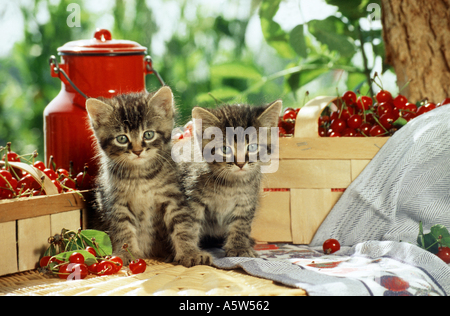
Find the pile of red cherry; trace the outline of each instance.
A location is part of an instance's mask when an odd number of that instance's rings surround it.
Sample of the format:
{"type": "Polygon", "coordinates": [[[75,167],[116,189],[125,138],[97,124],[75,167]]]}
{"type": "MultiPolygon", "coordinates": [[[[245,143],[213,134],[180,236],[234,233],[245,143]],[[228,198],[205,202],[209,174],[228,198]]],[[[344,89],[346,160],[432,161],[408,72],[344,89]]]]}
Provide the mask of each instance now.
{"type": "Polygon", "coordinates": [[[92,177],[87,173],[88,167],[84,166],[84,171],[79,173],[75,176],[72,176],[72,173],[62,168],[56,168],[51,156],[48,167],[42,161],[33,161],[37,156],[37,152],[20,156],[11,150],[11,144],[9,141],[5,147],[0,147],[0,154],[4,152],[2,160],[5,161],[5,165],[0,172],[0,199],[8,199],[42,195],[46,195],[41,182],[40,183],[29,174],[8,164],[10,162],[21,162],[21,158],[47,175],[58,190],[59,193],[68,192],[78,190],[86,190],[92,188],[92,177]]]}
{"type": "MultiPolygon", "coordinates": [[[[110,275],[118,273],[123,268],[123,262],[121,258],[117,256],[98,256],[96,251],[93,247],[87,246],[85,250],[71,251],[65,253],[65,256],[45,256],[41,258],[39,264],[41,268],[55,275],[62,279],[83,279],[90,275],[102,276],[103,275],[110,275]],[[88,264],[83,254],[87,252],[94,256],[96,259],[88,264]]],[[[134,259],[129,265],[129,269],[132,274],[139,274],[145,272],[146,268],[146,262],[142,259],[134,259]]]]}
{"type": "Polygon", "coordinates": [[[333,106],[325,108],[319,119],[319,135],[323,137],[367,137],[390,136],[412,119],[420,115],[430,111],[439,106],[450,103],[450,97],[438,104],[431,103],[426,99],[415,104],[408,102],[407,98],[402,95],[399,95],[393,98],[390,92],[385,90],[381,90],[375,95],[376,102],[374,103],[373,99],[367,96],[358,96],[352,91],[347,91],[333,102],[333,106]]]}
{"type": "MultiPolygon", "coordinates": [[[[370,97],[361,95],[358,97],[356,93],[352,91],[347,91],[341,96],[323,110],[318,120],[319,128],[319,135],[322,137],[373,137],[390,136],[412,119],[438,107],[450,103],[450,98],[447,98],[440,103],[436,104],[430,102],[426,99],[416,103],[410,103],[405,96],[400,94],[394,98],[390,92],[382,89],[376,94],[375,101],[370,97]]],[[[294,135],[295,121],[300,108],[287,108],[279,119],[278,127],[280,137],[294,135]]]]}

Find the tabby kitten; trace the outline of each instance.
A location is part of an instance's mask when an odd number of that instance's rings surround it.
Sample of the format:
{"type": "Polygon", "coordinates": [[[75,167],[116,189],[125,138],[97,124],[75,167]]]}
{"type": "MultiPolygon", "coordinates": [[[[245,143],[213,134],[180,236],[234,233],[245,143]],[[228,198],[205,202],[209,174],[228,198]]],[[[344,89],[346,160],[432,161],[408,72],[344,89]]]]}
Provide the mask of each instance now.
{"type": "Polygon", "coordinates": [[[201,149],[203,153],[209,142],[216,143],[210,153],[219,159],[205,159],[201,162],[180,162],[180,168],[182,172],[182,185],[191,209],[197,218],[198,223],[190,229],[200,236],[197,240],[202,246],[211,245],[222,245],[227,257],[257,257],[257,253],[253,250],[254,240],[250,236],[252,223],[259,201],[262,177],[261,168],[263,163],[259,159],[255,159],[260,153],[261,146],[267,146],[269,153],[271,149],[270,138],[270,127],[277,127],[279,114],[283,103],[279,100],[267,106],[227,105],[214,109],[194,108],[192,113],[197,150],[201,149]],[[241,127],[245,130],[254,127],[259,138],[259,127],[267,127],[267,144],[261,144],[248,136],[242,147],[243,138],[231,133],[227,134],[227,127],[241,127]],[[223,137],[201,138],[197,135],[205,135],[205,130],[211,127],[218,129],[222,132],[223,137]],[[241,152],[240,157],[245,155],[245,159],[238,159],[238,146],[245,148],[245,152],[241,152]],[[201,119],[201,127],[197,124],[201,119]]]}
{"type": "Polygon", "coordinates": [[[126,265],[131,259],[127,251],[122,249],[122,244],[127,243],[134,256],[139,258],[160,257],[170,258],[187,266],[194,264],[209,263],[210,255],[201,251],[198,247],[187,245],[180,238],[196,238],[187,234],[178,234],[178,228],[190,223],[190,215],[183,215],[184,223],[177,223],[178,213],[189,214],[185,197],[181,190],[178,178],[177,165],[171,158],[171,133],[174,126],[174,108],[172,90],[166,86],[151,94],[145,92],[119,95],[110,99],[87,99],[86,106],[92,129],[96,138],[100,164],[96,195],[96,206],[102,230],[108,231],[112,242],[114,255],[120,256],[126,265]],[[177,246],[182,247],[185,251],[178,250],[175,256],[172,239],[177,240],[177,246]]]}

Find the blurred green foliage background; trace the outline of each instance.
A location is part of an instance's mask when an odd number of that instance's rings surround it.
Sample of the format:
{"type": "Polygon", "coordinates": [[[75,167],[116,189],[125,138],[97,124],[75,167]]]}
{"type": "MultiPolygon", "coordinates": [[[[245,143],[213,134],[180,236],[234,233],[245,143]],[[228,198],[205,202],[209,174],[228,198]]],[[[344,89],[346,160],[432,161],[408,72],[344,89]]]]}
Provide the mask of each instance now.
{"type": "MultiPolygon", "coordinates": [[[[281,98],[285,107],[301,107],[307,100],[320,95],[332,95],[358,89],[364,94],[370,94],[372,87],[367,80],[376,71],[383,74],[384,87],[394,93],[398,91],[392,70],[383,63],[384,55],[380,17],[380,0],[216,0],[151,0],[80,1],[70,0],[43,0],[7,1],[0,5],[0,41],[11,40],[14,44],[0,55],[0,146],[11,140],[14,150],[22,154],[38,149],[43,160],[43,110],[62,88],[59,80],[50,76],[48,61],[50,55],[56,55],[57,49],[68,41],[91,38],[96,28],[109,28],[114,39],[125,39],[135,41],[147,47],[155,68],[173,89],[179,110],[178,126],[188,122],[192,107],[196,105],[211,107],[216,105],[216,99],[229,103],[262,104],[281,98]],[[70,3],[80,4],[80,27],[69,27],[66,20],[71,12],[66,9],[70,3]],[[323,13],[320,18],[310,18],[311,13],[323,13]]],[[[160,87],[156,77],[150,74],[147,78],[147,90],[153,90],[160,87]]]]}

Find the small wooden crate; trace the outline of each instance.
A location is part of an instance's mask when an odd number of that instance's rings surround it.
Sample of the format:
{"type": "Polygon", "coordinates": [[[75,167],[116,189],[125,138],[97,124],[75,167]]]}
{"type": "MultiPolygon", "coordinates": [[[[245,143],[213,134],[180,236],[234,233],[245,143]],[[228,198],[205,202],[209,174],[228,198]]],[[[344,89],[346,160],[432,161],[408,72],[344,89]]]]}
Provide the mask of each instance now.
{"type": "MultiPolygon", "coordinates": [[[[44,186],[47,195],[41,196],[0,201],[0,239],[2,243],[0,250],[0,275],[2,275],[35,269],[41,257],[48,246],[48,237],[61,232],[62,228],[78,230],[77,229],[86,225],[80,220],[87,218],[82,215],[89,205],[78,193],[67,193],[59,194],[56,188],[49,179],[45,177],[44,186]]],[[[9,163],[31,174],[36,179],[40,179],[44,174],[35,168],[22,163],[9,163]]],[[[82,192],[82,194],[87,195],[87,191],[82,192]]]]}
{"type": "Polygon", "coordinates": [[[276,242],[290,242],[296,244],[309,244],[318,228],[345,190],[366,166],[388,139],[388,137],[334,138],[322,137],[318,136],[318,118],[324,109],[335,97],[319,97],[308,102],[300,111],[297,117],[294,137],[279,139],[279,166],[277,172],[265,174],[265,178],[263,183],[264,191],[259,212],[254,221],[252,229],[252,235],[257,241],[276,242]]]}

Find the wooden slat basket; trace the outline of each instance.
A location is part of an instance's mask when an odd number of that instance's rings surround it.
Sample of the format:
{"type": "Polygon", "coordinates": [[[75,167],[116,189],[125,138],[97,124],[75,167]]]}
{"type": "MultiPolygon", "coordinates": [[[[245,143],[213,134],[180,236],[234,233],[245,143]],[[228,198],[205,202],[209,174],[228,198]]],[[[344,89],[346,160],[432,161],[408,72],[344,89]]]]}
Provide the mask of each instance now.
{"type": "Polygon", "coordinates": [[[320,137],[318,133],[318,119],[323,110],[336,97],[318,97],[307,103],[300,111],[296,120],[294,137],[279,139],[279,167],[275,173],[266,173],[263,185],[265,189],[261,202],[261,206],[252,227],[252,235],[257,241],[276,242],[290,242],[296,244],[309,244],[318,228],[345,190],[366,166],[388,139],[388,137],[344,137],[338,138],[320,137]]]}
{"type": "MultiPolygon", "coordinates": [[[[29,173],[38,181],[44,176],[44,187],[46,196],[26,197],[0,201],[0,239],[2,243],[0,250],[0,276],[2,275],[34,269],[48,246],[48,237],[61,232],[62,228],[75,230],[84,226],[82,213],[87,209],[88,203],[77,193],[64,193],[58,194],[57,188],[43,172],[25,163],[8,162],[13,166],[29,173]]],[[[87,195],[86,191],[80,193],[87,195]]]]}

